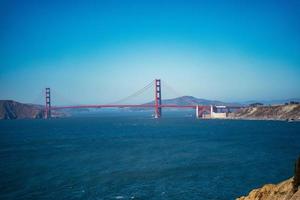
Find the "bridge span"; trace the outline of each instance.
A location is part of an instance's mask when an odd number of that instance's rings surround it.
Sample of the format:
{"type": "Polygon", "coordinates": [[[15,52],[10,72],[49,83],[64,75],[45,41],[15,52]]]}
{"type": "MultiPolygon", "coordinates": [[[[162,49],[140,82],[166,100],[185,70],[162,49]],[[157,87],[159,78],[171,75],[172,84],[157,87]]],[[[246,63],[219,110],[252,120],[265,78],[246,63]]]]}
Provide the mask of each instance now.
{"type": "MultiPolygon", "coordinates": [[[[45,117],[46,119],[51,118],[51,111],[54,110],[72,109],[91,108],[153,108],[154,110],[154,114],[155,118],[160,118],[162,115],[162,108],[168,108],[189,109],[195,109],[197,118],[202,118],[205,111],[209,112],[212,110],[210,105],[198,105],[192,102],[188,102],[187,105],[166,104],[162,104],[162,98],[161,84],[161,80],[159,79],[155,79],[154,82],[154,104],[101,104],[85,105],[81,105],[59,106],[52,106],[51,99],[51,95],[50,88],[46,88],[45,93],[45,117]]],[[[233,108],[235,107],[231,107],[229,108],[233,108]]],[[[221,107],[224,108],[224,106],[221,107]]]]}

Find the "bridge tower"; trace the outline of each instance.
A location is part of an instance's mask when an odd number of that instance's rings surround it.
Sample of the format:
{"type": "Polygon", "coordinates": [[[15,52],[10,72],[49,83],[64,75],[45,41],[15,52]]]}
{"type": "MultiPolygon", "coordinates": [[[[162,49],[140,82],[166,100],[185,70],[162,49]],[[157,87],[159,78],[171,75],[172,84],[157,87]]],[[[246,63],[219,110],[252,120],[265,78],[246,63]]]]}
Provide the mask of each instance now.
{"type": "Polygon", "coordinates": [[[155,79],[155,118],[160,118],[162,114],[161,101],[161,80],[159,79],[155,79]]]}
{"type": "Polygon", "coordinates": [[[51,118],[51,101],[50,88],[45,88],[45,101],[46,99],[45,104],[46,102],[45,107],[45,117],[46,119],[51,118]]]}
{"type": "Polygon", "coordinates": [[[203,106],[196,105],[196,117],[197,119],[202,118],[203,118],[204,110],[203,106]]]}
{"type": "Polygon", "coordinates": [[[200,114],[199,105],[197,105],[196,108],[196,118],[200,118],[201,117],[200,114]]]}

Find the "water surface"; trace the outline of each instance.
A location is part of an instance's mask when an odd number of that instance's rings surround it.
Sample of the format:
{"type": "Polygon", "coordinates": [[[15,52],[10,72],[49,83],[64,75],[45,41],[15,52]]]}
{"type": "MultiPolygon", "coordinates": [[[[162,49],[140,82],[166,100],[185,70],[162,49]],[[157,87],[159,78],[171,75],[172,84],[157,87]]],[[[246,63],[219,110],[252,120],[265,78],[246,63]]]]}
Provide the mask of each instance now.
{"type": "Polygon", "coordinates": [[[292,176],[294,160],[300,154],[300,123],[291,123],[275,121],[199,120],[189,117],[166,117],[155,121],[148,116],[132,116],[82,117],[61,119],[0,121],[0,199],[197,199],[204,200],[215,199],[224,200],[233,199],[248,192],[254,188],[270,182],[276,183],[292,176]]]}

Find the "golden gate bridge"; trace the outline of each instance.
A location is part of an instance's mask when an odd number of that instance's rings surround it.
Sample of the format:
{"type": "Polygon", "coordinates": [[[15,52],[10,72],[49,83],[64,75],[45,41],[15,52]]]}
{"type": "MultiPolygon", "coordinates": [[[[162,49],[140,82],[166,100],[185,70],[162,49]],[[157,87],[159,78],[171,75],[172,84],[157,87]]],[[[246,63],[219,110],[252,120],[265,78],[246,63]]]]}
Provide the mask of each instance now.
{"type": "MultiPolygon", "coordinates": [[[[154,117],[159,119],[162,115],[162,108],[176,108],[191,109],[195,109],[197,118],[201,118],[204,112],[210,110],[210,106],[206,105],[198,105],[193,102],[187,102],[187,105],[167,104],[162,104],[162,98],[161,81],[160,79],[156,79],[144,87],[133,94],[113,104],[104,104],[82,105],[77,105],[57,106],[53,106],[51,102],[51,91],[49,87],[45,88],[45,117],[46,119],[51,118],[51,111],[56,110],[70,109],[91,108],[153,108],[154,110],[154,117]],[[118,102],[129,99],[142,93],[147,89],[148,89],[152,86],[154,86],[154,104],[119,104],[118,102]]],[[[236,106],[235,106],[235,108],[240,108],[236,106]]],[[[233,108],[233,106],[230,107],[233,108]]]]}

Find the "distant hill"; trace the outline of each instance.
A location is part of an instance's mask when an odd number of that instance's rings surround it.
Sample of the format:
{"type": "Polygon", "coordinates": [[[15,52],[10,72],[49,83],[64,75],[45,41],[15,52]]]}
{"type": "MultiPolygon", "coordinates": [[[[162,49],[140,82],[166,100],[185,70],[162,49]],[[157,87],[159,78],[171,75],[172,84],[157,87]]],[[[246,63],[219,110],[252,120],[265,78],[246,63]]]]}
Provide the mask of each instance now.
{"type": "Polygon", "coordinates": [[[288,103],[292,101],[296,102],[300,102],[300,98],[288,98],[290,99],[285,99],[269,100],[262,100],[260,101],[256,100],[246,101],[242,103],[246,105],[247,105],[255,103],[261,103],[265,105],[282,105],[286,103],[288,103]]]}
{"type": "MultiPolygon", "coordinates": [[[[44,106],[40,105],[30,104],[26,104],[18,102],[11,100],[0,100],[0,119],[21,119],[28,118],[35,119],[44,117],[44,111],[43,113],[44,106]]],[[[194,96],[184,96],[170,99],[163,99],[161,104],[186,105],[214,105],[237,106],[242,106],[257,102],[262,103],[266,105],[270,105],[283,104],[292,101],[296,102],[300,102],[300,99],[295,98],[291,99],[284,100],[262,101],[250,101],[242,103],[226,102],[215,100],[211,100],[193,97],[194,96]]],[[[282,109],[288,108],[288,106],[283,107],[265,106],[254,108],[252,107],[243,109],[234,116],[236,118],[278,118],[283,119],[290,118],[299,119],[299,106],[294,106],[298,108],[292,112],[294,113],[284,113],[280,114],[281,117],[277,117],[273,112],[281,113],[281,110],[282,109]]],[[[53,111],[52,114],[53,117],[62,117],[66,116],[79,114],[85,112],[95,112],[97,109],[80,109],[78,110],[67,109],[60,111],[53,111]]],[[[147,110],[151,108],[132,108],[129,110],[147,110]]],[[[154,104],[154,101],[152,101],[144,104],[154,104]]],[[[282,112],[286,112],[284,109],[282,112]]]]}
{"type": "Polygon", "coordinates": [[[0,119],[16,119],[33,118],[31,119],[41,118],[43,117],[42,106],[29,104],[25,104],[21,103],[11,100],[0,100],[0,119]]]}
{"type": "Polygon", "coordinates": [[[231,114],[230,118],[243,119],[266,119],[283,120],[292,119],[296,120],[300,120],[300,104],[296,104],[294,105],[281,105],[265,106],[249,107],[241,109],[236,112],[231,114]]]}
{"type": "MultiPolygon", "coordinates": [[[[183,97],[179,97],[170,99],[164,99],[162,100],[162,104],[167,104],[184,105],[196,105],[194,104],[203,105],[217,105],[234,106],[239,106],[243,105],[239,103],[225,102],[220,101],[216,100],[210,100],[198,98],[191,96],[181,96],[183,97]]],[[[145,103],[148,104],[154,104],[154,101],[150,101],[152,102],[145,103]]]]}
{"type": "MultiPolygon", "coordinates": [[[[11,100],[0,100],[0,120],[3,119],[35,119],[44,118],[44,106],[40,105],[32,104],[26,104],[18,102],[11,100]]],[[[68,115],[64,112],[52,111],[52,117],[63,117],[68,115]]]]}

